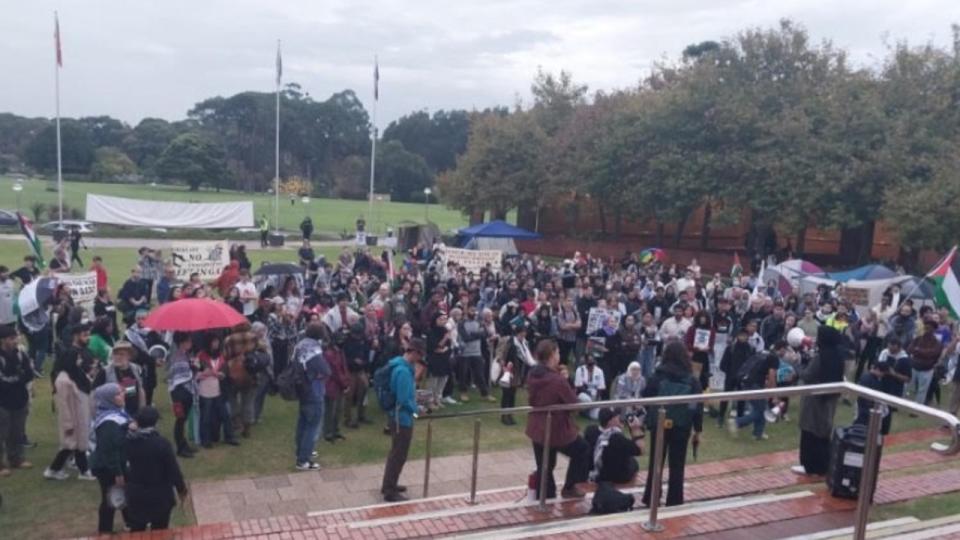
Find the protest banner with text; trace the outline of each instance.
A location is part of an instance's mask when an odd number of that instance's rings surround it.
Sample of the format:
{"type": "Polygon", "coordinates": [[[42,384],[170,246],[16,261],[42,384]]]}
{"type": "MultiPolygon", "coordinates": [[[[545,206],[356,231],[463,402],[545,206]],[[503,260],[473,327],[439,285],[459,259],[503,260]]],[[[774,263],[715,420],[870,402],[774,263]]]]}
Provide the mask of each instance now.
{"type": "Polygon", "coordinates": [[[198,273],[202,281],[215,280],[229,263],[229,245],[227,240],[219,241],[173,242],[171,249],[171,263],[175,270],[176,280],[187,281],[192,273],[198,273]]]}

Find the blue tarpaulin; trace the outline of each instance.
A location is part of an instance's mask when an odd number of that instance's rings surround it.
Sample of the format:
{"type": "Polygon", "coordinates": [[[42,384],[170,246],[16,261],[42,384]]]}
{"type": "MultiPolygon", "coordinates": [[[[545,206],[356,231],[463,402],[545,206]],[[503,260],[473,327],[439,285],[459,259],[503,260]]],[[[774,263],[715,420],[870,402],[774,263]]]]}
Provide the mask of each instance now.
{"type": "Polygon", "coordinates": [[[828,273],[828,277],[833,280],[841,282],[846,282],[852,280],[867,280],[886,279],[894,277],[898,274],[884,266],[877,264],[870,264],[844,271],[828,273]]]}
{"type": "Polygon", "coordinates": [[[459,230],[457,235],[470,239],[477,237],[498,238],[525,239],[539,239],[542,235],[512,225],[501,220],[498,220],[476,225],[459,230]]]}

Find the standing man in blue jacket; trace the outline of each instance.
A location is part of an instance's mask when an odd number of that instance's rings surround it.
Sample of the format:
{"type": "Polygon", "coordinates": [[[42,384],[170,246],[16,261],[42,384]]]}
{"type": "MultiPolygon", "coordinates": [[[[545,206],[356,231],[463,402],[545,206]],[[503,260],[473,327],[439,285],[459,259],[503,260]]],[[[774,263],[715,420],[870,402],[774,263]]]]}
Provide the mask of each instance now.
{"type": "Polygon", "coordinates": [[[295,437],[296,453],[296,469],[300,471],[315,471],[320,469],[320,465],[313,461],[315,443],[322,428],[326,379],[331,375],[331,369],[323,354],[322,341],[327,332],[322,323],[309,323],[305,330],[305,337],[296,344],[293,356],[294,360],[302,364],[305,375],[305,384],[299,389],[299,411],[295,437]]]}
{"type": "Polygon", "coordinates": [[[390,360],[390,389],[395,397],[396,406],[388,412],[392,442],[391,448],[387,458],[381,490],[386,502],[398,502],[408,500],[404,494],[406,487],[398,484],[400,475],[405,464],[412,439],[414,416],[418,410],[415,393],[415,363],[423,360],[426,347],[424,341],[419,338],[412,338],[402,356],[398,356],[390,360]]]}

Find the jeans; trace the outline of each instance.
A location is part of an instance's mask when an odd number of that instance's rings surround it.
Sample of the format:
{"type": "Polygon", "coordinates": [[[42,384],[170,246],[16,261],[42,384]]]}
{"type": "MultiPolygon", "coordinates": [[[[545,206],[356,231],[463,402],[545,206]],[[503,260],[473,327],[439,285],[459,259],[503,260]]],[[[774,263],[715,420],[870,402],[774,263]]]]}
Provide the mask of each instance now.
{"type": "Polygon", "coordinates": [[[462,357],[460,360],[460,374],[459,389],[461,393],[467,393],[469,389],[467,384],[468,378],[476,385],[480,392],[481,396],[486,397],[488,393],[486,381],[486,377],[483,372],[484,360],[479,356],[474,357],[462,357]]]}
{"type": "Polygon", "coordinates": [[[639,359],[640,357],[641,371],[645,379],[649,379],[652,375],[654,371],[656,363],[656,347],[646,346],[641,349],[639,359]]]}
{"type": "Polygon", "coordinates": [[[407,459],[409,448],[411,444],[413,431],[413,427],[399,427],[394,420],[390,420],[389,429],[392,437],[391,446],[385,467],[382,483],[381,492],[385,494],[391,494],[396,493],[400,475],[407,459]]]}
{"type": "Polygon", "coordinates": [[[262,414],[266,397],[269,393],[271,384],[270,378],[265,374],[259,374],[257,377],[257,383],[254,400],[253,401],[253,416],[254,422],[258,422],[262,414]]]}
{"type": "Polygon", "coordinates": [[[909,388],[913,393],[915,402],[922,405],[926,404],[929,388],[933,378],[934,370],[931,369],[923,371],[915,369],[912,369],[911,379],[909,383],[909,388]]]}
{"type": "MultiPolygon", "coordinates": [[[[548,451],[547,476],[547,498],[556,498],[556,487],[553,475],[558,452],[569,457],[569,462],[563,490],[575,488],[576,484],[584,482],[588,479],[590,464],[592,457],[589,444],[583,438],[578,436],[574,441],[563,447],[552,448],[548,451]]],[[[537,466],[538,492],[539,497],[539,480],[541,476],[541,471],[543,452],[543,446],[533,442],[533,449],[537,466]]]]}
{"type": "Polygon", "coordinates": [[[24,461],[23,438],[29,408],[25,406],[17,410],[10,410],[0,407],[0,470],[6,466],[17,467],[24,461]]]}
{"type": "Polygon", "coordinates": [[[344,406],[344,395],[334,398],[330,396],[325,396],[323,427],[323,434],[325,439],[331,439],[340,434],[339,423],[339,418],[344,406]]]}
{"type": "Polygon", "coordinates": [[[42,372],[43,365],[50,346],[50,337],[51,327],[47,326],[38,332],[27,332],[28,350],[28,355],[33,359],[34,369],[38,372],[42,372]]]}
{"type": "Polygon", "coordinates": [[[323,421],[324,407],[323,401],[309,401],[300,403],[295,438],[297,464],[311,461],[311,454],[314,448],[316,439],[323,421]]]}
{"type": "Polygon", "coordinates": [[[225,397],[223,395],[212,398],[199,397],[200,415],[200,435],[202,444],[207,445],[215,442],[219,442],[221,426],[223,431],[224,440],[229,441],[234,440],[235,437],[225,397]]]}
{"type": "MultiPolygon", "coordinates": [[[[758,400],[749,400],[750,410],[749,415],[739,417],[735,419],[737,427],[740,428],[753,423],[753,436],[758,438],[763,435],[766,421],[764,414],[767,407],[767,399],[760,399],[758,400]]],[[[745,390],[757,390],[760,388],[752,387],[745,390]]]]}

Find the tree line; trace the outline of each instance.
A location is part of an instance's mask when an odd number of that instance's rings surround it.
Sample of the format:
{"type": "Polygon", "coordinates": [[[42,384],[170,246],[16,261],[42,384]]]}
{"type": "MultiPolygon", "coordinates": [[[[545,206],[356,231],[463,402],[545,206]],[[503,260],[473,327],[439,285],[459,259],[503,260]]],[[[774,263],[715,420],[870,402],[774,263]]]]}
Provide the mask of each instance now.
{"type": "MultiPolygon", "coordinates": [[[[187,184],[194,190],[204,187],[263,192],[272,187],[274,171],[275,98],[274,93],[244,92],[228,97],[214,97],[201,101],[188,111],[186,120],[174,121],[147,117],[134,126],[108,116],[61,119],[62,167],[66,178],[111,182],[151,181],[187,184]]],[[[370,165],[371,126],[367,111],[352,90],[343,90],[322,101],[315,100],[296,83],[290,83],[281,91],[281,177],[305,180],[292,184],[310,187],[310,195],[363,199],[367,196],[370,165]]],[[[388,124],[377,148],[376,191],[389,193],[394,201],[422,201],[424,187],[434,187],[436,175],[454,166],[457,155],[465,149],[470,119],[476,113],[461,110],[416,111],[388,124]]],[[[51,119],[23,117],[4,112],[0,116],[0,172],[52,173],[56,170],[55,125],[51,119]]]]}
{"type": "Polygon", "coordinates": [[[691,212],[705,206],[704,239],[708,238],[710,224],[731,223],[747,212],[757,235],[774,228],[792,238],[796,249],[802,253],[804,233],[808,227],[839,229],[863,241],[854,243],[869,251],[875,222],[882,219],[908,250],[943,249],[957,242],[960,228],[960,31],[954,25],[952,49],[894,43],[877,68],[853,68],[846,52],[827,42],[812,44],[805,30],[785,19],[777,28],[745,30],[729,40],[691,45],[675,60],[659,62],[634,88],[589,95],[587,87],[576,83],[569,73],[539,73],[532,86],[533,102],[504,114],[486,114],[471,124],[467,147],[454,168],[439,176],[439,192],[445,202],[474,216],[487,212],[499,218],[516,207],[520,224],[535,227],[538,212],[546,206],[596,204],[606,234],[617,235],[625,220],[652,220],[659,225],[676,224],[678,242],[691,212]]]}

